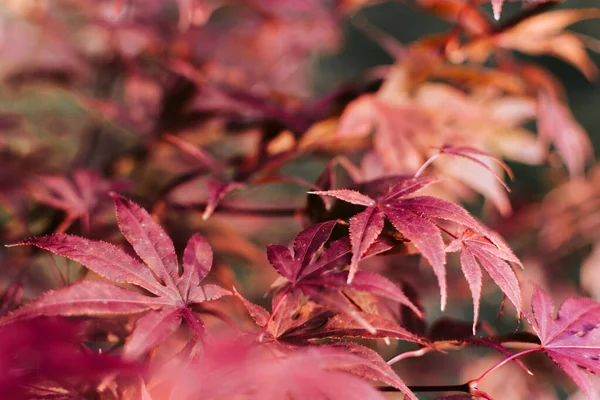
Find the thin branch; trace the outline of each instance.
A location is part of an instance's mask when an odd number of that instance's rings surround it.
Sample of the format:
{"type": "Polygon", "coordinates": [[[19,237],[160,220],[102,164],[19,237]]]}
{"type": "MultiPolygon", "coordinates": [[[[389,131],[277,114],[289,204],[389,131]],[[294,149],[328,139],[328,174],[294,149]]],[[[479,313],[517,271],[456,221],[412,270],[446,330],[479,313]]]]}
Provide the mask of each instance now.
{"type": "MultiPolygon", "coordinates": [[[[411,391],[416,392],[449,392],[449,391],[470,393],[470,388],[467,382],[464,384],[455,385],[421,386],[408,386],[411,391]]],[[[399,392],[400,390],[394,387],[390,386],[382,386],[377,389],[382,392],[399,392]]]]}

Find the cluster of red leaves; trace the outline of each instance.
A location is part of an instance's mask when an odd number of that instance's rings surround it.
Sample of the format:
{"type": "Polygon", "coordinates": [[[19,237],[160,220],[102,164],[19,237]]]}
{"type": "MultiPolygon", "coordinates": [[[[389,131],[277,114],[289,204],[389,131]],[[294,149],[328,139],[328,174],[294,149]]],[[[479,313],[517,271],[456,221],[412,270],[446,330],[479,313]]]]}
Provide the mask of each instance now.
{"type": "MultiPolygon", "coordinates": [[[[553,55],[575,66],[591,81],[598,72],[585,50],[592,41],[564,30],[576,22],[600,16],[598,9],[547,11],[553,3],[536,2],[506,21],[494,22],[476,0],[416,0],[413,5],[453,24],[453,30],[403,45],[356,14],[377,1],[259,0],[107,0],[7,1],[2,15],[0,82],[11,89],[0,93],[0,103],[14,105],[0,115],[0,192],[2,240],[11,248],[0,252],[1,267],[42,264],[37,248],[85,266],[85,273],[72,280],[70,269],[51,259],[65,286],[47,290],[46,268],[21,273],[17,285],[8,274],[0,279],[10,285],[0,298],[0,390],[6,398],[73,399],[382,399],[384,391],[398,391],[413,400],[417,391],[464,392],[442,398],[491,398],[481,383],[509,361],[530,372],[518,357],[543,351],[591,398],[597,397],[586,372],[600,374],[600,305],[592,299],[568,298],[555,316],[550,295],[537,287],[531,298],[531,315],[525,306],[524,264],[498,232],[512,232],[500,223],[492,230],[457,203],[485,197],[504,218],[513,210],[504,176],[514,178],[504,159],[536,165],[553,158],[548,145],[552,144],[573,178],[581,179],[593,154],[589,138],[569,110],[561,83],[547,71],[514,55],[553,55]],[[335,49],[341,40],[341,22],[347,18],[396,58],[393,66],[375,68],[319,98],[311,94],[311,67],[316,54],[335,49]],[[391,367],[396,361],[470,346],[487,347],[506,357],[474,379],[459,385],[408,386],[408,380],[434,382],[443,375],[431,362],[423,374],[391,367]],[[481,305],[485,303],[483,269],[534,331],[497,335],[481,305]],[[32,92],[70,106],[65,118],[32,116],[18,104],[32,92]],[[429,299],[441,295],[441,307],[470,296],[474,309],[473,324],[428,313],[429,299]],[[437,283],[429,284],[428,273],[411,268],[412,258],[431,264],[437,283]],[[402,341],[393,360],[379,344],[402,341]],[[40,295],[30,283],[34,275],[46,285],[40,295]],[[319,165],[306,174],[301,168],[307,159],[319,165]],[[270,311],[259,298],[264,291],[270,299],[270,311]],[[139,203],[115,193],[129,190],[139,203]],[[454,276],[460,267],[467,284],[454,276]],[[83,123],[77,123],[77,112],[86,113],[83,123]],[[297,232],[291,246],[267,243],[285,243],[297,232]],[[532,120],[537,123],[537,135],[529,130],[532,120]],[[108,206],[112,197],[117,224],[108,206]],[[458,253],[456,269],[449,253],[458,253]],[[512,354],[511,345],[526,350],[512,354]]],[[[595,243],[596,221],[564,233],[574,211],[579,222],[598,192],[593,183],[574,180],[558,191],[572,193],[574,185],[585,189],[586,201],[556,201],[551,194],[534,216],[518,212],[509,223],[525,215],[525,230],[541,229],[541,237],[556,251],[582,236],[595,243]]],[[[493,1],[493,14],[498,20],[503,1],[493,1]]]]}
{"type": "Polygon", "coordinates": [[[440,286],[442,311],[446,305],[447,295],[445,265],[445,251],[451,252],[461,250],[461,264],[473,295],[476,323],[481,292],[482,273],[476,259],[514,304],[518,312],[521,313],[521,299],[518,281],[511,267],[505,260],[519,264],[520,262],[500,237],[481,225],[461,207],[445,200],[429,196],[408,197],[434,182],[428,178],[400,178],[396,184],[391,178],[386,178],[386,183],[379,181],[364,183],[362,185],[379,187],[388,185],[389,189],[375,198],[348,189],[312,192],[316,194],[332,196],[350,203],[368,207],[363,211],[350,218],[350,238],[352,245],[353,255],[347,282],[352,283],[355,277],[359,260],[369,249],[384,229],[384,217],[389,220],[396,230],[412,243],[433,267],[440,286]],[[452,221],[464,230],[459,237],[452,235],[455,239],[446,249],[441,232],[449,232],[435,222],[440,221],[452,221]]]}
{"type": "Polygon", "coordinates": [[[105,278],[117,283],[129,283],[147,291],[152,295],[146,295],[111,284],[99,281],[83,281],[65,288],[45,293],[39,300],[12,313],[3,319],[3,324],[45,315],[109,315],[146,313],[137,323],[124,348],[125,355],[135,358],[158,346],[179,327],[183,318],[196,335],[202,335],[204,330],[202,321],[192,312],[191,307],[230,294],[227,290],[213,284],[199,285],[208,274],[212,265],[212,251],[203,237],[195,234],[189,241],[183,255],[183,272],[179,272],[179,263],[171,240],[161,227],[155,223],[145,210],[126,199],[114,196],[120,230],[144,263],[143,264],[109,243],[94,241],[65,234],[60,234],[24,241],[20,245],[34,245],[78,262],[105,278]]]}

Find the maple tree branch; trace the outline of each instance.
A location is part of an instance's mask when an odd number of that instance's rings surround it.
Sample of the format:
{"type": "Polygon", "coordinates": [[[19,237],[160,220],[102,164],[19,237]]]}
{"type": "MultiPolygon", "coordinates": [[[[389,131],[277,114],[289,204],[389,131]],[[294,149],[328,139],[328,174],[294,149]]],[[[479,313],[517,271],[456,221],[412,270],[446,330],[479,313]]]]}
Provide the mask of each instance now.
{"type": "MultiPolygon", "coordinates": [[[[453,385],[442,385],[420,386],[408,386],[409,389],[414,392],[446,392],[450,391],[470,393],[470,388],[468,383],[463,384],[453,385]]],[[[394,387],[390,386],[382,386],[377,389],[382,392],[400,392],[400,390],[394,387]]]]}
{"type": "MultiPolygon", "coordinates": [[[[510,362],[524,355],[541,351],[544,349],[538,345],[537,347],[531,348],[518,353],[516,353],[511,356],[504,359],[486,371],[479,377],[462,384],[456,385],[408,386],[411,391],[416,392],[435,392],[458,391],[481,396],[487,397],[483,392],[478,391],[478,385],[497,369],[510,362]]],[[[377,388],[383,392],[399,392],[400,390],[395,387],[387,386],[377,388]]],[[[417,352],[408,352],[412,354],[417,352]]]]}

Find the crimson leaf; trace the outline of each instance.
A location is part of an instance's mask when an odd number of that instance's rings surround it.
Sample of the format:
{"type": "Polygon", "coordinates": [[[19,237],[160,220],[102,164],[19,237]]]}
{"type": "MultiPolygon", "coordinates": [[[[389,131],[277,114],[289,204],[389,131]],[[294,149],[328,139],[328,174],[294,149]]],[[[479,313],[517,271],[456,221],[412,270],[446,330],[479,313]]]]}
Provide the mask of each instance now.
{"type": "Polygon", "coordinates": [[[595,374],[600,374],[600,303],[586,298],[570,298],[563,302],[555,318],[554,314],[554,305],[550,296],[537,286],[532,297],[532,306],[533,316],[528,318],[541,341],[541,347],[546,353],[586,394],[591,399],[597,398],[597,393],[589,378],[580,367],[595,374]]]}
{"type": "Polygon", "coordinates": [[[484,268],[495,282],[515,306],[518,312],[521,313],[521,297],[519,283],[511,266],[507,261],[515,262],[521,265],[521,263],[507,247],[499,246],[490,239],[467,228],[461,236],[449,244],[446,250],[450,252],[461,251],[460,260],[463,272],[472,293],[474,308],[473,334],[475,332],[478,318],[482,284],[482,275],[480,266],[484,268]]]}
{"type": "Polygon", "coordinates": [[[327,248],[322,249],[330,236],[337,221],[333,220],[314,225],[301,232],[295,237],[293,254],[287,247],[279,245],[270,245],[267,249],[267,254],[270,262],[279,273],[288,281],[280,286],[274,300],[273,312],[275,312],[283,297],[298,290],[323,305],[335,310],[349,314],[362,323],[366,329],[374,333],[374,328],[364,320],[354,304],[349,301],[345,290],[355,290],[370,293],[375,296],[384,298],[409,306],[416,314],[421,315],[420,311],[397,286],[387,279],[377,274],[364,272],[355,274],[355,279],[348,284],[348,272],[340,269],[350,262],[350,245],[346,238],[334,241],[327,248]]]}
{"type": "Polygon", "coordinates": [[[108,201],[108,193],[112,191],[120,191],[127,187],[128,183],[121,181],[112,182],[104,179],[98,174],[92,171],[84,170],[75,171],[71,180],[64,176],[52,175],[40,176],[36,183],[32,184],[30,189],[33,197],[38,201],[51,207],[64,211],[67,215],[55,232],[61,233],[67,230],[76,219],[80,219],[84,231],[89,231],[89,221],[90,215],[100,204],[103,196],[108,201]]]}
{"type": "Polygon", "coordinates": [[[120,196],[114,195],[119,228],[144,264],[130,256],[115,246],[104,242],[90,240],[66,234],[58,234],[37,238],[32,238],[13,245],[32,245],[52,252],[80,263],[103,277],[116,283],[130,283],[146,290],[152,295],[146,295],[101,281],[85,281],[47,293],[36,301],[15,311],[0,321],[3,324],[45,315],[85,315],[132,314],[149,311],[137,321],[136,327],[126,343],[124,351],[128,357],[134,358],[157,346],[178,328],[183,318],[197,334],[203,334],[203,324],[191,310],[190,306],[219,298],[231,293],[217,285],[200,283],[210,271],[212,263],[212,251],[203,237],[195,233],[189,241],[183,254],[183,273],[179,274],[179,265],[172,241],[165,232],[142,207],[120,196]]]}
{"type": "Polygon", "coordinates": [[[379,189],[377,199],[352,190],[335,190],[311,192],[315,194],[330,196],[353,204],[367,206],[365,210],[353,216],[350,220],[350,237],[353,253],[348,280],[350,284],[355,278],[359,261],[381,233],[384,226],[384,218],[388,219],[397,231],[411,241],[432,266],[437,277],[441,295],[441,308],[445,307],[447,295],[446,281],[444,243],[437,220],[450,221],[480,231],[480,224],[468,214],[468,212],[458,205],[448,201],[429,196],[407,197],[435,182],[429,177],[410,178],[398,177],[363,184],[364,186],[379,189]],[[387,191],[381,189],[387,185],[387,191]]]}
{"type": "Polygon", "coordinates": [[[354,337],[366,339],[393,338],[422,344],[426,344],[424,340],[413,334],[390,320],[374,314],[361,314],[361,317],[377,330],[373,334],[366,331],[362,324],[346,314],[339,314],[335,315],[331,312],[310,301],[298,308],[295,301],[289,295],[284,298],[272,317],[267,310],[249,301],[235,291],[236,296],[241,300],[250,315],[257,325],[263,328],[273,341],[295,344],[306,344],[315,339],[354,337]]]}

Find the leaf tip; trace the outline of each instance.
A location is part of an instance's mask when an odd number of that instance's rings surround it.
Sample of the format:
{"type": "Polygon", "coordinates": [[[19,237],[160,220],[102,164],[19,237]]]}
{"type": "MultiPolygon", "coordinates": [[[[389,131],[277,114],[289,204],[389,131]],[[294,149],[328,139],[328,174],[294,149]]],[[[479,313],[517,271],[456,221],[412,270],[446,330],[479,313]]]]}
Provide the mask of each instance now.
{"type": "Polygon", "coordinates": [[[502,0],[495,0],[497,1],[492,1],[493,16],[495,21],[499,21],[501,16],[502,4],[502,0]]]}
{"type": "Polygon", "coordinates": [[[351,266],[346,283],[348,285],[352,284],[356,272],[356,268],[352,268],[352,266],[351,266]]]}

